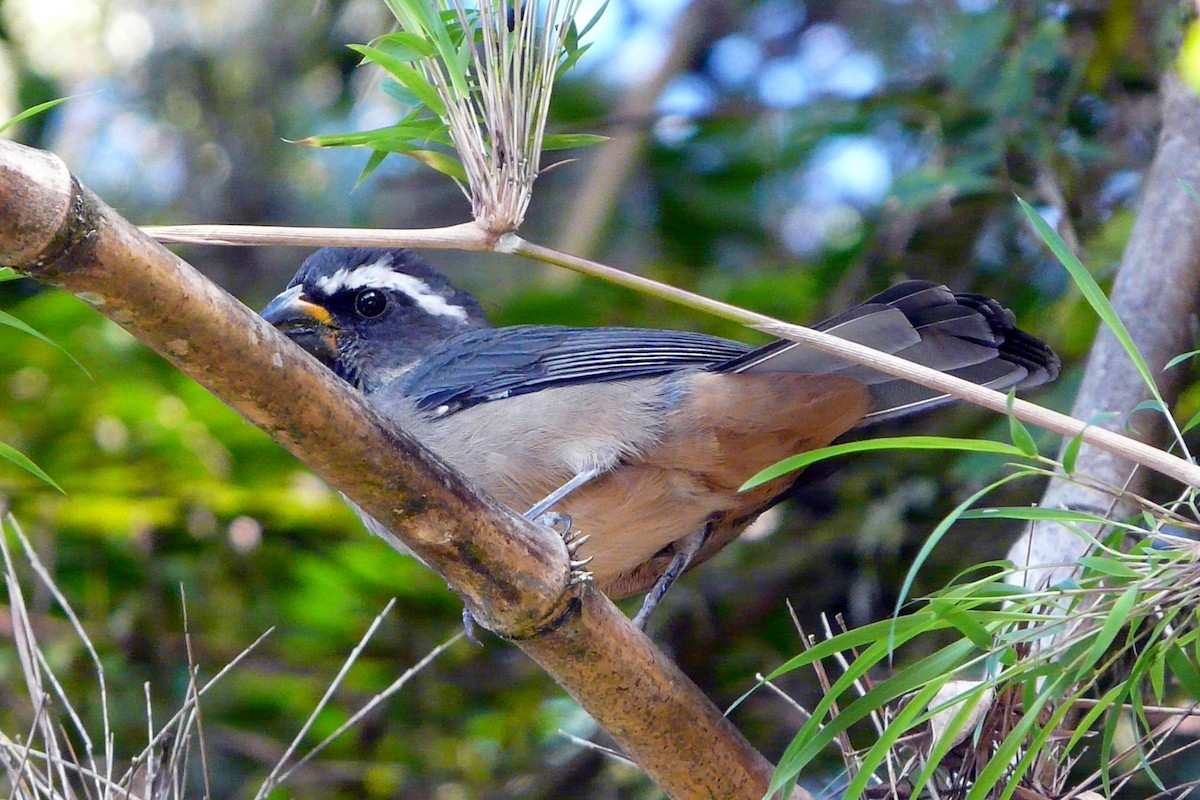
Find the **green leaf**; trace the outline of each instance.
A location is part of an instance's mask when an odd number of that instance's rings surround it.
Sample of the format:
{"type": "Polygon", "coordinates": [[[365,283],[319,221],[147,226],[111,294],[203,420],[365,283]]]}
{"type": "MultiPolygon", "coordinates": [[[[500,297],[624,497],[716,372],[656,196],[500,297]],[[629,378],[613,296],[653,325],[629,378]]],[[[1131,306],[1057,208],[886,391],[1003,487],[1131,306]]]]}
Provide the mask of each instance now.
{"type": "Polygon", "coordinates": [[[1167,362],[1167,363],[1164,367],[1164,371],[1172,368],[1194,357],[1200,353],[1200,350],[1194,350],[1176,356],[1167,362]]]}
{"type": "Polygon", "coordinates": [[[388,150],[396,153],[398,146],[408,150],[414,146],[410,143],[419,140],[450,144],[446,126],[438,120],[428,119],[360,132],[314,136],[292,142],[303,146],[316,147],[346,146],[388,150]]]}
{"type": "Polygon", "coordinates": [[[946,450],[998,454],[1014,457],[1024,457],[1024,452],[1013,445],[993,441],[929,436],[906,436],[874,439],[835,445],[790,457],[756,474],[740,487],[740,492],[753,488],[822,460],[847,454],[883,450],[946,450]]]}
{"type": "Polygon", "coordinates": [[[542,151],[548,151],[591,146],[607,141],[609,137],[595,134],[556,134],[543,137],[542,151]]]}
{"type": "Polygon", "coordinates": [[[410,157],[434,169],[439,172],[455,179],[462,183],[467,183],[467,177],[464,169],[460,161],[452,156],[432,150],[415,150],[407,152],[402,155],[410,157]]]}
{"type": "Polygon", "coordinates": [[[1181,648],[1173,644],[1167,647],[1165,657],[1167,666],[1189,694],[1191,699],[1200,701],[1200,671],[1198,671],[1195,663],[1191,661],[1181,648]]]}
{"type": "Polygon", "coordinates": [[[894,609],[893,622],[899,618],[900,611],[909,594],[918,572],[941,539],[954,523],[972,506],[981,498],[1004,485],[1019,478],[1026,477],[1035,473],[1022,470],[999,479],[977,491],[956,507],[947,517],[942,520],[926,540],[909,568],[894,609]]]}
{"type": "Polygon", "coordinates": [[[1135,584],[1127,588],[1117,599],[1092,645],[1083,664],[1079,668],[1079,677],[1082,678],[1093,671],[1095,664],[1099,662],[1120,632],[1130,624],[1130,615],[1137,601],[1138,588],[1135,584]]]}
{"type": "Polygon", "coordinates": [[[1072,475],[1075,471],[1075,467],[1083,441],[1083,431],[1072,438],[1063,451],[1062,464],[1064,472],[1068,475],[1072,475]]]}
{"type": "MultiPolygon", "coordinates": [[[[772,778],[768,793],[773,793],[797,775],[843,731],[889,701],[907,694],[931,682],[943,683],[960,668],[976,649],[969,641],[960,640],[945,647],[905,668],[879,683],[845,707],[832,719],[825,718],[832,707],[869,666],[860,668],[857,658],[851,665],[851,669],[842,674],[813,710],[812,716],[801,729],[783,754],[772,778]]],[[[878,642],[867,650],[880,652],[883,642],[878,642]]]]}
{"type": "Polygon", "coordinates": [[[1082,738],[1092,733],[1091,728],[1097,719],[1108,709],[1113,707],[1120,702],[1120,698],[1128,691],[1129,687],[1124,684],[1118,684],[1110,689],[1096,701],[1094,706],[1088,710],[1074,727],[1074,730],[1064,749],[1068,753],[1073,752],[1075,747],[1082,738]]]}
{"type": "Polygon", "coordinates": [[[437,55],[437,48],[427,40],[415,34],[405,31],[385,35],[373,41],[371,45],[387,53],[398,60],[408,62],[414,62],[437,55]]]}
{"type": "Polygon", "coordinates": [[[0,441],[0,457],[24,469],[40,479],[61,493],[65,494],[64,490],[46,473],[31,460],[14,448],[0,441]]]}
{"type": "Polygon", "coordinates": [[[11,327],[37,339],[42,342],[62,352],[69,359],[86,375],[90,378],[91,376],[87,369],[67,351],[59,345],[38,331],[17,318],[6,312],[0,310],[0,325],[11,327]]]}
{"type": "MultiPolygon", "coordinates": [[[[889,756],[897,740],[920,722],[919,717],[927,717],[927,707],[946,682],[934,680],[923,687],[903,707],[865,754],[861,758],[856,775],[843,792],[842,797],[858,798],[876,776],[876,771],[889,756]]],[[[948,730],[946,738],[952,738],[953,732],[948,730]]],[[[967,705],[966,710],[970,712],[971,708],[967,705]]]]}
{"type": "Polygon", "coordinates": [[[23,111],[7,121],[0,125],[0,133],[13,126],[23,121],[46,111],[72,98],[70,97],[62,97],[39,104],[23,111]]]}
{"type": "MultiPolygon", "coordinates": [[[[1010,790],[1018,785],[1020,772],[1015,770],[1011,773],[1014,758],[1026,743],[1027,738],[1037,726],[1042,707],[1059,695],[1064,678],[1060,676],[1058,680],[1043,687],[1031,702],[1027,702],[1023,714],[979,773],[967,796],[967,800],[985,800],[1002,780],[1007,780],[1010,790]]],[[[1058,708],[1064,713],[1070,706],[1065,704],[1058,708]]],[[[1055,727],[1047,724],[1042,730],[1055,727]]]]}
{"type": "Polygon", "coordinates": [[[377,150],[372,153],[355,183],[353,189],[358,189],[383,162],[389,153],[384,150],[377,150]]]}
{"type": "Polygon", "coordinates": [[[1023,424],[1013,413],[1013,406],[1015,399],[1015,390],[1008,392],[1007,407],[1010,431],[1010,436],[1014,445],[1026,456],[1032,458],[1038,455],[1037,445],[1028,430],[1023,424]]]}
{"type": "Polygon", "coordinates": [[[942,598],[935,598],[930,600],[931,610],[938,616],[947,620],[951,625],[957,629],[978,648],[985,651],[990,650],[994,643],[992,634],[958,603],[942,598]]]}
{"type": "Polygon", "coordinates": [[[1133,532],[1144,532],[1141,527],[1102,516],[1077,510],[1034,507],[990,507],[969,510],[960,515],[960,519],[1005,519],[1021,521],[1041,521],[1063,523],[1085,524],[1114,527],[1133,532]]]}
{"type": "Polygon", "coordinates": [[[922,790],[938,769],[942,767],[942,760],[954,745],[955,737],[967,720],[975,712],[984,692],[991,686],[986,682],[981,682],[974,688],[952,701],[959,704],[959,709],[946,727],[941,738],[933,743],[928,758],[924,759],[925,766],[912,785],[912,796],[923,797],[922,790]]]}
{"type": "Polygon", "coordinates": [[[1186,433],[1195,428],[1197,424],[1200,424],[1200,412],[1195,413],[1181,429],[1181,432],[1186,433]]]}
{"type": "Polygon", "coordinates": [[[25,277],[10,267],[0,267],[0,282],[10,281],[19,279],[25,277]]]}
{"type": "Polygon", "coordinates": [[[1132,568],[1128,565],[1117,559],[1100,556],[1085,556],[1077,559],[1078,563],[1086,568],[1098,573],[1114,577],[1130,579],[1136,579],[1144,577],[1142,573],[1132,568]]]}
{"type": "Polygon", "coordinates": [[[383,50],[365,45],[351,44],[349,48],[361,54],[367,59],[383,68],[405,87],[414,93],[425,107],[438,116],[443,117],[446,113],[446,106],[436,89],[418,70],[383,50]]]}
{"type": "Polygon", "coordinates": [[[1199,192],[1187,182],[1182,179],[1177,179],[1182,188],[1196,200],[1200,202],[1200,192],[1199,192]]]}
{"type": "Polygon", "coordinates": [[[1057,233],[1027,202],[1018,197],[1019,205],[1039,235],[1067,270],[1084,297],[1118,340],[1153,396],[1165,409],[1165,404],[1149,368],[1124,324],[1119,318],[1101,287],[1057,233]]]}

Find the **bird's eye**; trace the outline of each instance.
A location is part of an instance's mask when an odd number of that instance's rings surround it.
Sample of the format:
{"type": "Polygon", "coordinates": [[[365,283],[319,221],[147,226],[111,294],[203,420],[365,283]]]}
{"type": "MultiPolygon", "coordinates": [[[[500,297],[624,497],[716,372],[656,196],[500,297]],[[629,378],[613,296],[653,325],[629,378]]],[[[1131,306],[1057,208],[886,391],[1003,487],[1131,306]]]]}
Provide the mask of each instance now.
{"type": "Polygon", "coordinates": [[[387,305],[387,297],[382,291],[371,289],[366,289],[361,291],[355,296],[354,307],[357,314],[364,318],[371,318],[376,317],[383,313],[387,305]]]}

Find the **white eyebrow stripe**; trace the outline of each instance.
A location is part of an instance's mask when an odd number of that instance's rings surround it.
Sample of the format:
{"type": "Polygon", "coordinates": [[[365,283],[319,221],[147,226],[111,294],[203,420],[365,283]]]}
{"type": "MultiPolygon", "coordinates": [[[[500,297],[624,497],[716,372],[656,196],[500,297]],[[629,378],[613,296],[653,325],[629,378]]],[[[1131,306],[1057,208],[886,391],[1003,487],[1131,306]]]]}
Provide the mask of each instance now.
{"type": "Polygon", "coordinates": [[[340,269],[332,275],[318,278],[315,285],[328,296],[340,291],[359,289],[369,287],[394,289],[405,294],[431,315],[452,317],[464,322],[468,317],[466,309],[461,306],[450,303],[423,281],[411,275],[395,272],[387,260],[348,269],[340,269]]]}

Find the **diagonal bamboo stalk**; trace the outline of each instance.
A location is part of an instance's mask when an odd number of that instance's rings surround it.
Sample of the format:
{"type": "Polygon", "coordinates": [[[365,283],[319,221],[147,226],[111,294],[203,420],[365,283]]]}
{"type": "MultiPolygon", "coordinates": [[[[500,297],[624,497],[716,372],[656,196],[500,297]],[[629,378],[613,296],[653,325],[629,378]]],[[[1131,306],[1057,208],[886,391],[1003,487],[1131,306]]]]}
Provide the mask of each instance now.
{"type": "Polygon", "coordinates": [[[765,795],[773,768],[674,665],[597,590],[570,585],[565,547],[549,530],[522,520],[470,486],[415,441],[382,418],[365,400],[252,312],[107,207],[73,178],[59,159],[47,153],[0,140],[0,263],[79,296],[134,334],[273,437],[395,533],[396,539],[440,573],[483,624],[514,642],[558,681],[672,798],[757,800],[765,795]]]}
{"type": "MultiPolygon", "coordinates": [[[[592,276],[754,328],[778,337],[790,339],[945,393],[956,398],[1004,414],[1008,413],[1007,395],[885,353],[817,331],[783,321],[527,241],[514,234],[492,236],[470,223],[453,227],[423,230],[370,230],[221,225],[146,227],[144,233],[163,242],[215,244],[284,244],[451,248],[516,254],[592,276]]],[[[1012,414],[1023,422],[1069,438],[1081,436],[1083,441],[1102,451],[1143,466],[1193,487],[1200,487],[1200,467],[1140,441],[1017,398],[1012,405],[1012,414]]]]}

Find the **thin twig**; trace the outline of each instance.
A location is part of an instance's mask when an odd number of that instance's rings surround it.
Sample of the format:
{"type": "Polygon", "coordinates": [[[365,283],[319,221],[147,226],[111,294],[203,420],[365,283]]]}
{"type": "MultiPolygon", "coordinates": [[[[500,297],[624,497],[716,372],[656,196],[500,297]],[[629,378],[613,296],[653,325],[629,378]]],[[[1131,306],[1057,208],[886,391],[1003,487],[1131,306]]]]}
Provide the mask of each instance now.
{"type": "Polygon", "coordinates": [[[202,719],[197,688],[196,675],[199,668],[194,659],[186,600],[186,594],[182,582],[179,588],[183,620],[184,638],[189,670],[188,694],[192,697],[196,712],[197,735],[200,751],[205,800],[211,800],[210,770],[206,750],[202,719]]]}
{"type": "Polygon", "coordinates": [[[583,738],[570,733],[562,729],[558,729],[557,733],[572,742],[587,749],[593,750],[607,757],[626,765],[636,767],[636,763],[618,751],[583,738]]]}
{"type": "Polygon", "coordinates": [[[255,800],[260,800],[272,791],[281,781],[277,777],[298,746],[345,677],[349,670],[357,660],[385,617],[395,605],[396,599],[392,598],[373,620],[346,659],[338,672],[286,750],[259,789],[255,796],[255,800]]]}
{"type": "Polygon", "coordinates": [[[329,744],[354,725],[373,709],[398,691],[442,653],[465,636],[465,632],[461,630],[433,649],[420,660],[406,671],[384,690],[374,697],[349,719],[313,748],[310,752],[300,759],[288,770],[278,777],[277,784],[282,784],[292,774],[306,764],[329,744]]]}

